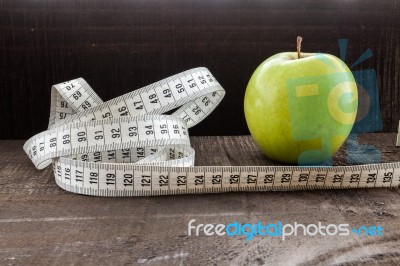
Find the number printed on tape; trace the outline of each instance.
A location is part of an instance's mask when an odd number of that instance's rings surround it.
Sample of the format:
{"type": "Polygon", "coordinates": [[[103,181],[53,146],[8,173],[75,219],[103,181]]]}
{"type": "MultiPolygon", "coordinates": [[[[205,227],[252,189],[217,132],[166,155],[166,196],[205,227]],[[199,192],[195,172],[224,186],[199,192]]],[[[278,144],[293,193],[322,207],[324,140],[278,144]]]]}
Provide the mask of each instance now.
{"type": "Polygon", "coordinates": [[[51,111],[48,130],[32,137],[24,144],[24,150],[37,168],[41,170],[52,163],[56,182],[63,189],[76,193],[99,196],[145,196],[236,191],[263,191],[378,187],[397,187],[400,183],[400,162],[381,164],[339,167],[258,166],[194,166],[194,151],[190,145],[188,129],[202,121],[214,110],[224,97],[225,91],[208,69],[202,67],[186,71],[108,101],[104,103],[83,78],[79,78],[55,85],[51,89],[51,111]],[[162,115],[173,109],[177,109],[172,115],[162,115]]]}

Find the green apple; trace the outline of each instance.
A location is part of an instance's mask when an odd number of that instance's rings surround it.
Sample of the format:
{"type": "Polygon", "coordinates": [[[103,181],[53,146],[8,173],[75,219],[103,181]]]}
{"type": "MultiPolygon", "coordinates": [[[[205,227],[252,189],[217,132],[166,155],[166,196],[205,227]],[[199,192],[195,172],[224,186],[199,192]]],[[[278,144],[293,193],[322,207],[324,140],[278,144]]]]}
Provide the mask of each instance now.
{"type": "Polygon", "coordinates": [[[351,72],[344,62],[332,55],[317,53],[300,53],[299,48],[297,52],[286,52],[277,54],[267,59],[256,69],[247,85],[244,102],[244,109],[246,121],[252,136],[256,143],[269,158],[284,163],[304,165],[312,165],[321,163],[333,156],[348,137],[356,118],[358,103],[357,85],[351,72]]]}

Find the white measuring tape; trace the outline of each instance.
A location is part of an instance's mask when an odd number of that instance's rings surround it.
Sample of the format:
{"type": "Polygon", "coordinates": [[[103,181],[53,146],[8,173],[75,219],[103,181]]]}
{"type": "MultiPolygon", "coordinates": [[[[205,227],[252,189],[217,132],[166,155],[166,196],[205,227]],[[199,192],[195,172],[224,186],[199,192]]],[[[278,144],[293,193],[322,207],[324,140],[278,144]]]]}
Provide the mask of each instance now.
{"type": "Polygon", "coordinates": [[[201,121],[211,113],[224,97],[225,91],[206,68],[195,68],[170,77],[140,89],[121,96],[104,103],[84,80],[80,78],[52,86],[49,129],[30,138],[24,145],[24,150],[38,169],[43,169],[52,163],[57,184],[65,190],[82,194],[104,196],[143,196],[177,194],[240,191],[298,190],[315,189],[386,187],[397,187],[400,183],[400,162],[354,166],[330,167],[265,166],[194,166],[194,151],[191,147],[187,130],[201,121]],[[166,112],[178,108],[172,115],[161,115],[166,112]]]}

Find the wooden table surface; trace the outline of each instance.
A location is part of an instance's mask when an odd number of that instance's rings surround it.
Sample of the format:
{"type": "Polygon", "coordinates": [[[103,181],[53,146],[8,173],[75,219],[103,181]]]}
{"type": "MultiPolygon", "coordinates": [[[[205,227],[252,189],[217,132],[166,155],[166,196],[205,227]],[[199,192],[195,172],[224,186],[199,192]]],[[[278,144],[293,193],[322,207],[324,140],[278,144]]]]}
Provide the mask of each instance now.
{"type": "MultiPolygon", "coordinates": [[[[256,192],[126,198],[107,198],[86,196],[69,193],[56,186],[51,167],[41,171],[36,170],[22,150],[23,140],[1,140],[0,148],[0,265],[69,265],[73,264],[90,265],[241,265],[336,265],[371,264],[400,265],[400,189],[365,189],[283,192],[256,192]],[[187,224],[192,219],[196,219],[196,223],[228,223],[237,221],[241,223],[273,222],[314,224],[346,223],[353,227],[379,225],[384,228],[383,236],[304,236],[290,237],[284,241],[277,237],[256,237],[248,242],[243,237],[187,236],[187,224]]],[[[191,137],[192,145],[196,150],[196,165],[261,165],[272,164],[259,151],[249,136],[234,136],[230,137],[191,137]]],[[[394,147],[396,134],[392,133],[361,135],[360,142],[376,146],[381,152],[383,162],[399,161],[400,147],[394,147]]],[[[346,153],[344,148],[339,151],[334,160],[337,165],[345,164],[346,153]]]]}

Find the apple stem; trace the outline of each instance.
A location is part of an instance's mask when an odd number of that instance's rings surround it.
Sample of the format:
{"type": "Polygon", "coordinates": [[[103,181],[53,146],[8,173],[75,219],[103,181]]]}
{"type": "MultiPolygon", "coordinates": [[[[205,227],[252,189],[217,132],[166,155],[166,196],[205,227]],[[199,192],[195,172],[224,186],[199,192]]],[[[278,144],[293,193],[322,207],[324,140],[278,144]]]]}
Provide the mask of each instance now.
{"type": "Polygon", "coordinates": [[[301,52],[300,54],[301,50],[301,45],[303,38],[300,36],[298,36],[297,39],[297,49],[298,59],[302,58],[301,57],[301,52]]]}

